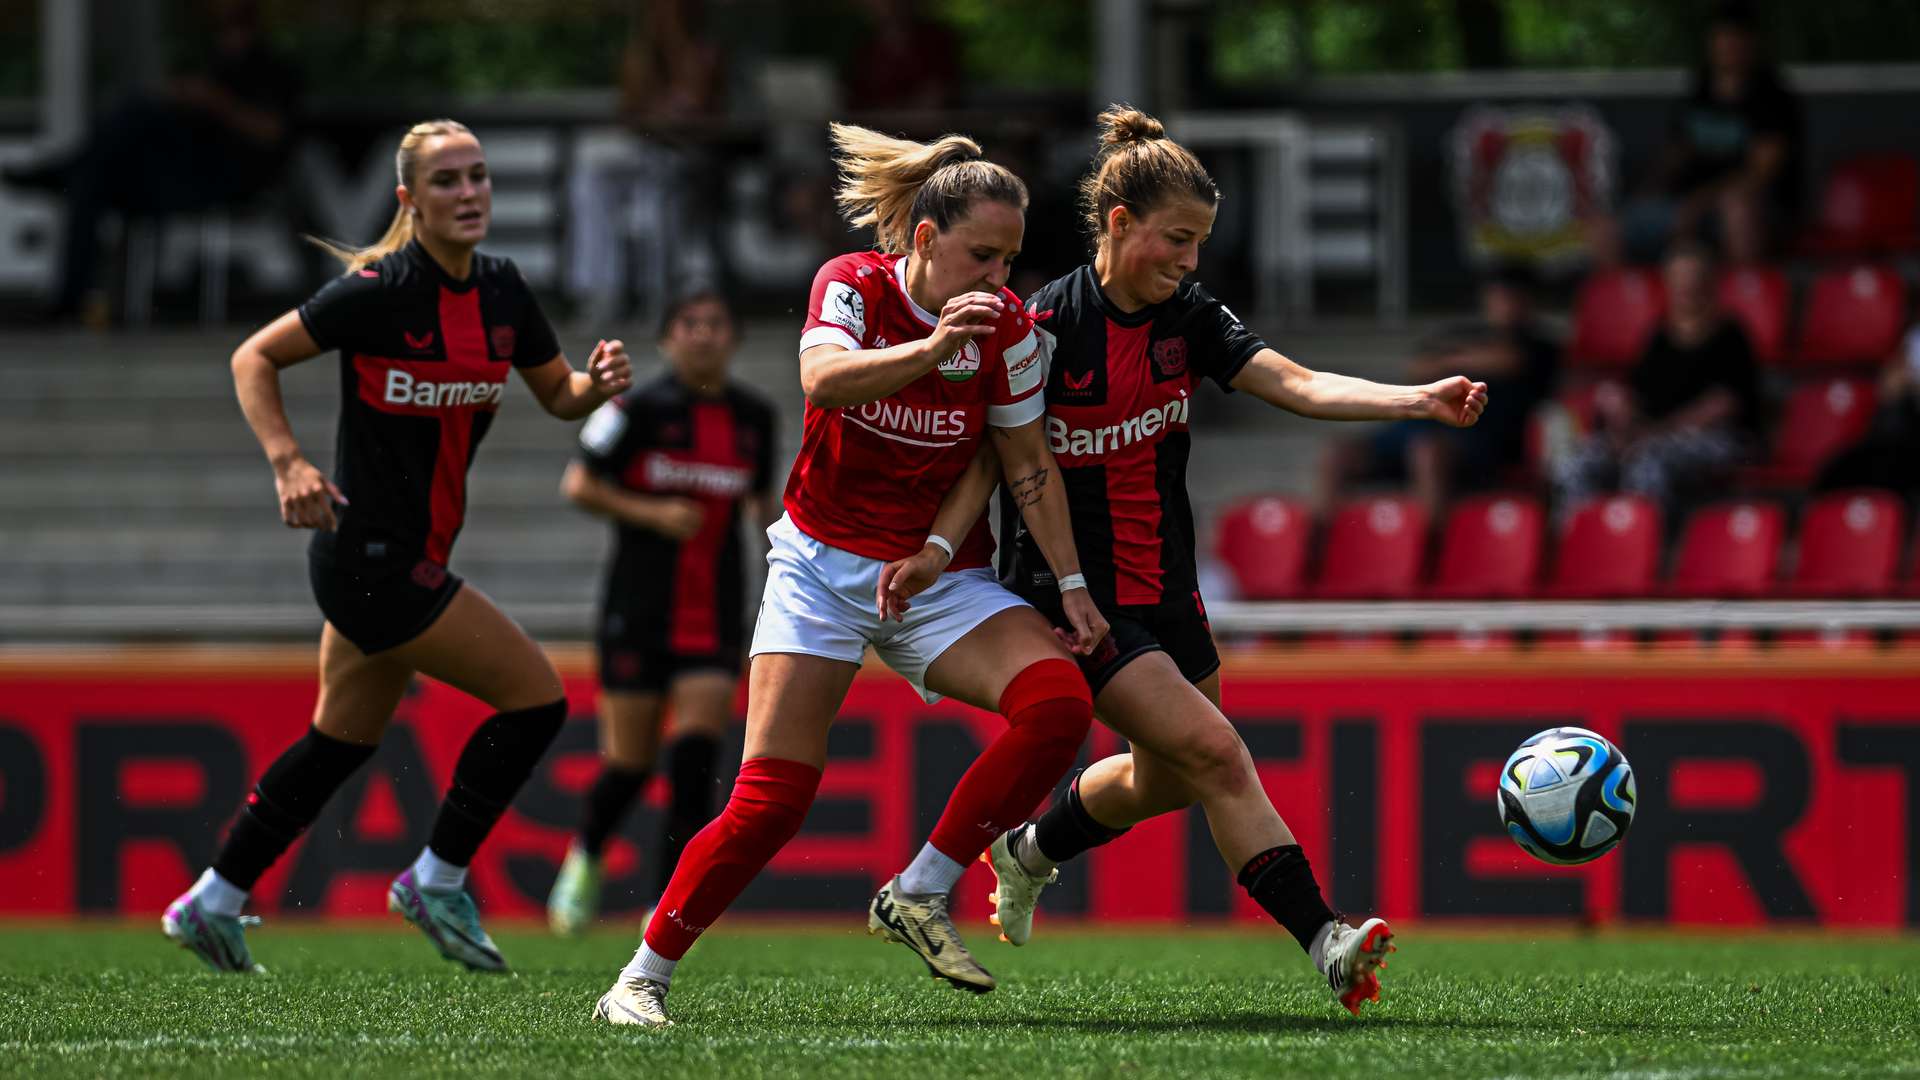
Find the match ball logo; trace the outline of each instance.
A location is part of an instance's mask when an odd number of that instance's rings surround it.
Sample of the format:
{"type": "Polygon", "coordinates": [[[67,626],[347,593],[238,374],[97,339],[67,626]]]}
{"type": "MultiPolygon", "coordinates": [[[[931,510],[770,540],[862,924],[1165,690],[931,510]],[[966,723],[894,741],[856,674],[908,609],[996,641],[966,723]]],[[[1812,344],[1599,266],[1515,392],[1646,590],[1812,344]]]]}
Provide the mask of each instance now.
{"type": "Polygon", "coordinates": [[[956,382],[967,381],[978,373],[982,364],[981,352],[976,342],[969,341],[949,359],[939,364],[937,369],[945,379],[956,382]]]}

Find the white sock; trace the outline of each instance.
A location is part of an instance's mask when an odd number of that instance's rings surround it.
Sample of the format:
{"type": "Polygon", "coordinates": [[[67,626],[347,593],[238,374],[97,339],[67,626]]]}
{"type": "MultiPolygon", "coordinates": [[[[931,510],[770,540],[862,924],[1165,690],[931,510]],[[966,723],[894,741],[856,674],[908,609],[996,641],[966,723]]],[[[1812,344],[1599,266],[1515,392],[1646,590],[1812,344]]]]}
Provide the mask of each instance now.
{"type": "Polygon", "coordinates": [[[621,972],[621,979],[643,978],[665,985],[670,985],[673,973],[678,961],[666,958],[658,954],[643,942],[632,960],[621,972]]]}
{"type": "Polygon", "coordinates": [[[436,855],[429,847],[424,848],[412,867],[417,885],[424,891],[440,893],[452,893],[461,891],[464,887],[468,871],[466,867],[450,864],[436,855]]]}
{"type": "Polygon", "coordinates": [[[229,882],[212,868],[207,868],[189,890],[189,896],[198,901],[203,908],[213,914],[238,917],[248,896],[247,892],[229,882]]]}
{"type": "Polygon", "coordinates": [[[1336,923],[1330,920],[1318,930],[1308,948],[1309,955],[1316,969],[1324,975],[1326,971],[1326,948],[1330,940],[1336,923]]]}
{"type": "Polygon", "coordinates": [[[901,892],[913,895],[947,894],[952,890],[964,871],[965,866],[926,843],[905,870],[898,877],[901,892]]]}
{"type": "Polygon", "coordinates": [[[1046,857],[1038,847],[1034,829],[1031,823],[1020,827],[1013,835],[1009,843],[1009,847],[1022,867],[1030,874],[1036,877],[1043,877],[1052,871],[1058,864],[1046,857]]]}

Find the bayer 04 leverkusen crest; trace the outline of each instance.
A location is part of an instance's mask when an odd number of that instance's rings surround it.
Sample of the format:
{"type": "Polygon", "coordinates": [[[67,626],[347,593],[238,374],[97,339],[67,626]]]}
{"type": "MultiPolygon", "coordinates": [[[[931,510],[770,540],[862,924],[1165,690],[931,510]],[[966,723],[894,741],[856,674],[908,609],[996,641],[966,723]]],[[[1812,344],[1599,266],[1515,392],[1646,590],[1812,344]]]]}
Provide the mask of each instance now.
{"type": "Polygon", "coordinates": [[[1474,263],[1513,259],[1548,267],[1582,262],[1587,258],[1586,224],[1609,209],[1615,185],[1618,152],[1613,134],[1594,110],[1583,107],[1475,107],[1466,110],[1448,136],[1454,201],[1466,257],[1474,263]]]}

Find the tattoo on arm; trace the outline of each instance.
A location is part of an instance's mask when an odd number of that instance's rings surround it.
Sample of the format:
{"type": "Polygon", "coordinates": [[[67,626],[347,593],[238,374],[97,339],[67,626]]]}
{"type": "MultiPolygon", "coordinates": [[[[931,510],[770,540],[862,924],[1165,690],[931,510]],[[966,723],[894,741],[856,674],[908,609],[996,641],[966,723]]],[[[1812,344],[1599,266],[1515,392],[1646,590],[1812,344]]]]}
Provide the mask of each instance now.
{"type": "Polygon", "coordinates": [[[1017,507],[1022,509],[1035,504],[1043,498],[1050,471],[1042,469],[1012,482],[1008,486],[1008,490],[1017,507]]]}

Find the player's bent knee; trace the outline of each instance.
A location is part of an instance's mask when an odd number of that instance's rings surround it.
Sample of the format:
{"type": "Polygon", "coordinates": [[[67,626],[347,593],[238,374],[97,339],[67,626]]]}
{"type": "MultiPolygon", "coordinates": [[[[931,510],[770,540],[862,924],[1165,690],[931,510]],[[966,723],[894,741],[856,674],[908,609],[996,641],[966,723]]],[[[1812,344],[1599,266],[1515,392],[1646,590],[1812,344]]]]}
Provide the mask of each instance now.
{"type": "Polygon", "coordinates": [[[1223,724],[1197,733],[1183,749],[1179,766],[1190,789],[1198,793],[1234,794],[1258,785],[1251,758],[1238,734],[1228,725],[1223,724]]]}
{"type": "Polygon", "coordinates": [[[805,763],[782,759],[761,757],[743,762],[732,794],[722,816],[730,832],[771,853],[783,846],[797,834],[816,794],[821,774],[819,769],[805,763]]]}
{"type": "Polygon", "coordinates": [[[1030,737],[1049,750],[1063,750],[1070,759],[1088,734],[1093,718],[1092,694],[1077,666],[1070,661],[1058,658],[1047,658],[1029,665],[1011,680],[1000,698],[1000,711],[1011,723],[1030,731],[1030,737]]]}

